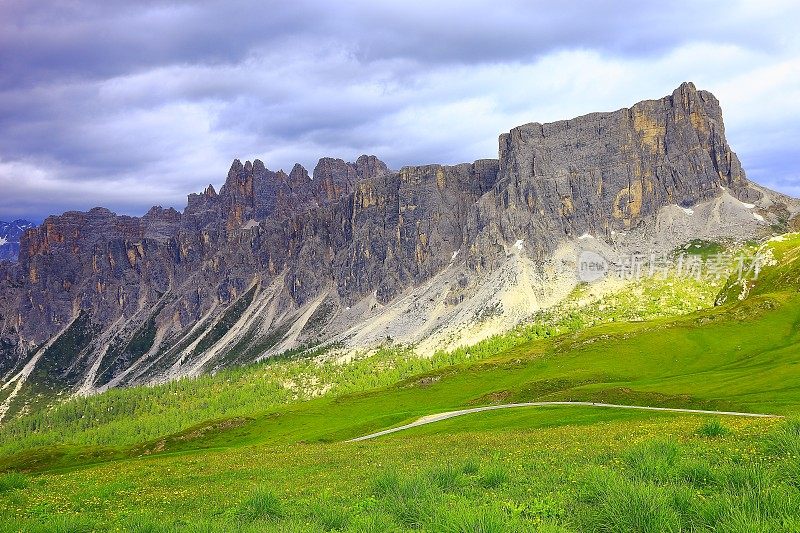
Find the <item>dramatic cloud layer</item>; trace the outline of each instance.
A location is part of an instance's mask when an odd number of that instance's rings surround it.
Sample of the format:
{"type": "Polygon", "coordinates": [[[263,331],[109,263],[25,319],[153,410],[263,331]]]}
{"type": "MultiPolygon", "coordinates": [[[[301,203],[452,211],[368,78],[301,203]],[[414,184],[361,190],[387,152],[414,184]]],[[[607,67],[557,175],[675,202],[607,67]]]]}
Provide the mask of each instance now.
{"type": "Polygon", "coordinates": [[[800,195],[800,167],[796,147],[800,138],[800,9],[791,2],[706,1],[653,3],[636,1],[372,2],[275,1],[129,2],[114,1],[26,2],[12,0],[0,3],[0,219],[41,218],[52,213],[103,205],[124,213],[141,214],[153,203],[183,208],[186,194],[209,183],[220,184],[232,158],[262,158],[270,169],[287,168],[299,161],[311,170],[320,156],[351,158],[373,152],[395,169],[406,164],[463,162],[496,155],[498,134],[524,122],[556,120],[598,110],[611,110],[669,93],[685,79],[715,93],[724,106],[729,139],[751,178],[779,190],[800,195]]]}

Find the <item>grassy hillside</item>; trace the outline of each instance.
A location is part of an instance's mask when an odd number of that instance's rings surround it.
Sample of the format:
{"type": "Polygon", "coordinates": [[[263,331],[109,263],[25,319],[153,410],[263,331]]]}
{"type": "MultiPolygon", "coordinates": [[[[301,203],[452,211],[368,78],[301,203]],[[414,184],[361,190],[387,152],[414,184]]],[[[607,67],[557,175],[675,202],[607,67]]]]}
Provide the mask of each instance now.
{"type": "Polygon", "coordinates": [[[541,312],[507,334],[495,336],[474,346],[435,354],[427,358],[415,357],[410,347],[387,345],[372,353],[363,354],[344,364],[324,358],[321,349],[286,356],[264,363],[226,370],[216,374],[181,380],[158,386],[114,389],[100,395],[73,399],[51,410],[43,410],[0,426],[0,455],[53,444],[115,446],[136,444],[186,430],[210,420],[241,417],[254,417],[279,406],[308,400],[323,395],[333,397],[389,386],[411,377],[460,364],[480,361],[530,341],[550,338],[564,333],[580,331],[598,324],[676,316],[712,305],[718,291],[710,281],[687,278],[669,278],[629,284],[620,290],[594,292],[585,286],[579,287],[569,299],[557,307],[541,312]]]}
{"type": "Polygon", "coordinates": [[[343,365],[301,359],[261,365],[149,389],[131,389],[69,402],[47,413],[20,418],[0,430],[0,530],[132,530],[375,531],[400,530],[467,531],[800,531],[800,424],[776,419],[742,419],[580,407],[527,408],[469,415],[358,443],[344,442],[350,438],[412,421],[423,415],[471,406],[524,401],[570,400],[760,412],[796,416],[800,407],[800,284],[796,266],[798,236],[766,244],[771,259],[741,300],[731,279],[718,293],[737,295],[725,304],[680,316],[659,316],[659,309],[690,311],[713,301],[719,289],[673,280],[586,300],[582,287],[571,301],[506,335],[473,347],[419,361],[398,347],[343,365]],[[696,294],[696,301],[670,306],[668,294],[696,294]]]}

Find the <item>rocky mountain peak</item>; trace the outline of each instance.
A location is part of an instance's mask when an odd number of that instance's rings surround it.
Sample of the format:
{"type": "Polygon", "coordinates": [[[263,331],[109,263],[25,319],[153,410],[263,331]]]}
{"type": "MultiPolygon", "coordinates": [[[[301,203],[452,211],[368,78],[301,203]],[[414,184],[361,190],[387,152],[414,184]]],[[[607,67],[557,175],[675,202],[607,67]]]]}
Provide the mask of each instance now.
{"type": "Polygon", "coordinates": [[[313,171],[313,180],[317,197],[322,201],[330,201],[350,193],[357,182],[371,179],[389,173],[388,167],[375,156],[362,155],[354,163],[334,158],[321,158],[313,171]]]}
{"type": "Polygon", "coordinates": [[[631,230],[668,204],[693,205],[718,195],[724,186],[736,196],[747,201],[757,200],[761,193],[750,187],[736,155],[726,143],[719,102],[710,93],[697,90],[692,83],[684,83],[667,97],[639,102],[631,107],[612,112],[597,113],[547,124],[532,123],[517,127],[500,136],[500,188],[494,196],[490,216],[504,217],[516,213],[509,229],[531,239],[535,234],[561,236],[589,234],[611,237],[612,232],[631,230]]]}
{"type": "Polygon", "coordinates": [[[356,166],[341,159],[327,158],[321,158],[313,171],[313,182],[316,190],[316,194],[322,201],[330,201],[352,191],[353,186],[359,178],[358,172],[356,166]]]}
{"type": "Polygon", "coordinates": [[[386,164],[373,155],[361,155],[356,162],[356,169],[360,180],[361,179],[369,179],[380,176],[389,172],[389,170],[386,164]]]}
{"type": "Polygon", "coordinates": [[[163,208],[162,206],[152,206],[142,218],[144,221],[159,220],[168,220],[175,221],[180,219],[181,213],[171,207],[167,208],[163,208]]]}
{"type": "Polygon", "coordinates": [[[234,159],[228,172],[227,176],[229,180],[240,175],[244,170],[244,166],[239,159],[234,159]]]}
{"type": "Polygon", "coordinates": [[[307,189],[312,180],[307,171],[300,163],[295,163],[295,164],[289,174],[288,181],[293,191],[296,191],[302,189],[307,189]]]}

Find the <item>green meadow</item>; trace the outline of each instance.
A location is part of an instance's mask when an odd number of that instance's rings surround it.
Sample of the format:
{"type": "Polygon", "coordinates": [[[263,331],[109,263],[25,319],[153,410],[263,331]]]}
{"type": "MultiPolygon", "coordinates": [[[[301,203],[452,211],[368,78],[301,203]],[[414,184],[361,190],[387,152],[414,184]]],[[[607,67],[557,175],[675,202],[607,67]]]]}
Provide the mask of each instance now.
{"type": "Polygon", "coordinates": [[[650,281],[623,292],[576,306],[582,287],[570,302],[539,315],[509,333],[466,348],[419,359],[406,347],[390,345],[345,364],[300,355],[155,387],[123,389],[74,400],[7,422],[0,433],[0,530],[17,531],[621,531],[800,531],[800,402],[800,266],[800,238],[792,235],[763,247],[769,258],[757,279],[720,281],[681,279],[650,281]],[[579,401],[776,414],[785,417],[761,419],[574,406],[526,407],[466,415],[357,443],[346,440],[406,423],[426,415],[468,407],[531,401],[579,401]]]}

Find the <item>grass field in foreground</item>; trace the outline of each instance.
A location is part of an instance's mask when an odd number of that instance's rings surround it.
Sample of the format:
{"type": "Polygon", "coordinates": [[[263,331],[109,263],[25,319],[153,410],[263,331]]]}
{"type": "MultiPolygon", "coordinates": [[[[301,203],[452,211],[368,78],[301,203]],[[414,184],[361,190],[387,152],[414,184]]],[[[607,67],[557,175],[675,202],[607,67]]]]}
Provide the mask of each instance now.
{"type": "Polygon", "coordinates": [[[800,513],[800,427],[775,420],[725,419],[720,422],[710,417],[638,413],[586,408],[526,408],[515,412],[481,413],[362,443],[320,443],[246,446],[195,453],[171,453],[34,476],[6,475],[0,482],[0,531],[77,531],[106,530],[153,531],[405,531],[676,531],[683,529],[726,531],[798,531],[800,513]]]}

